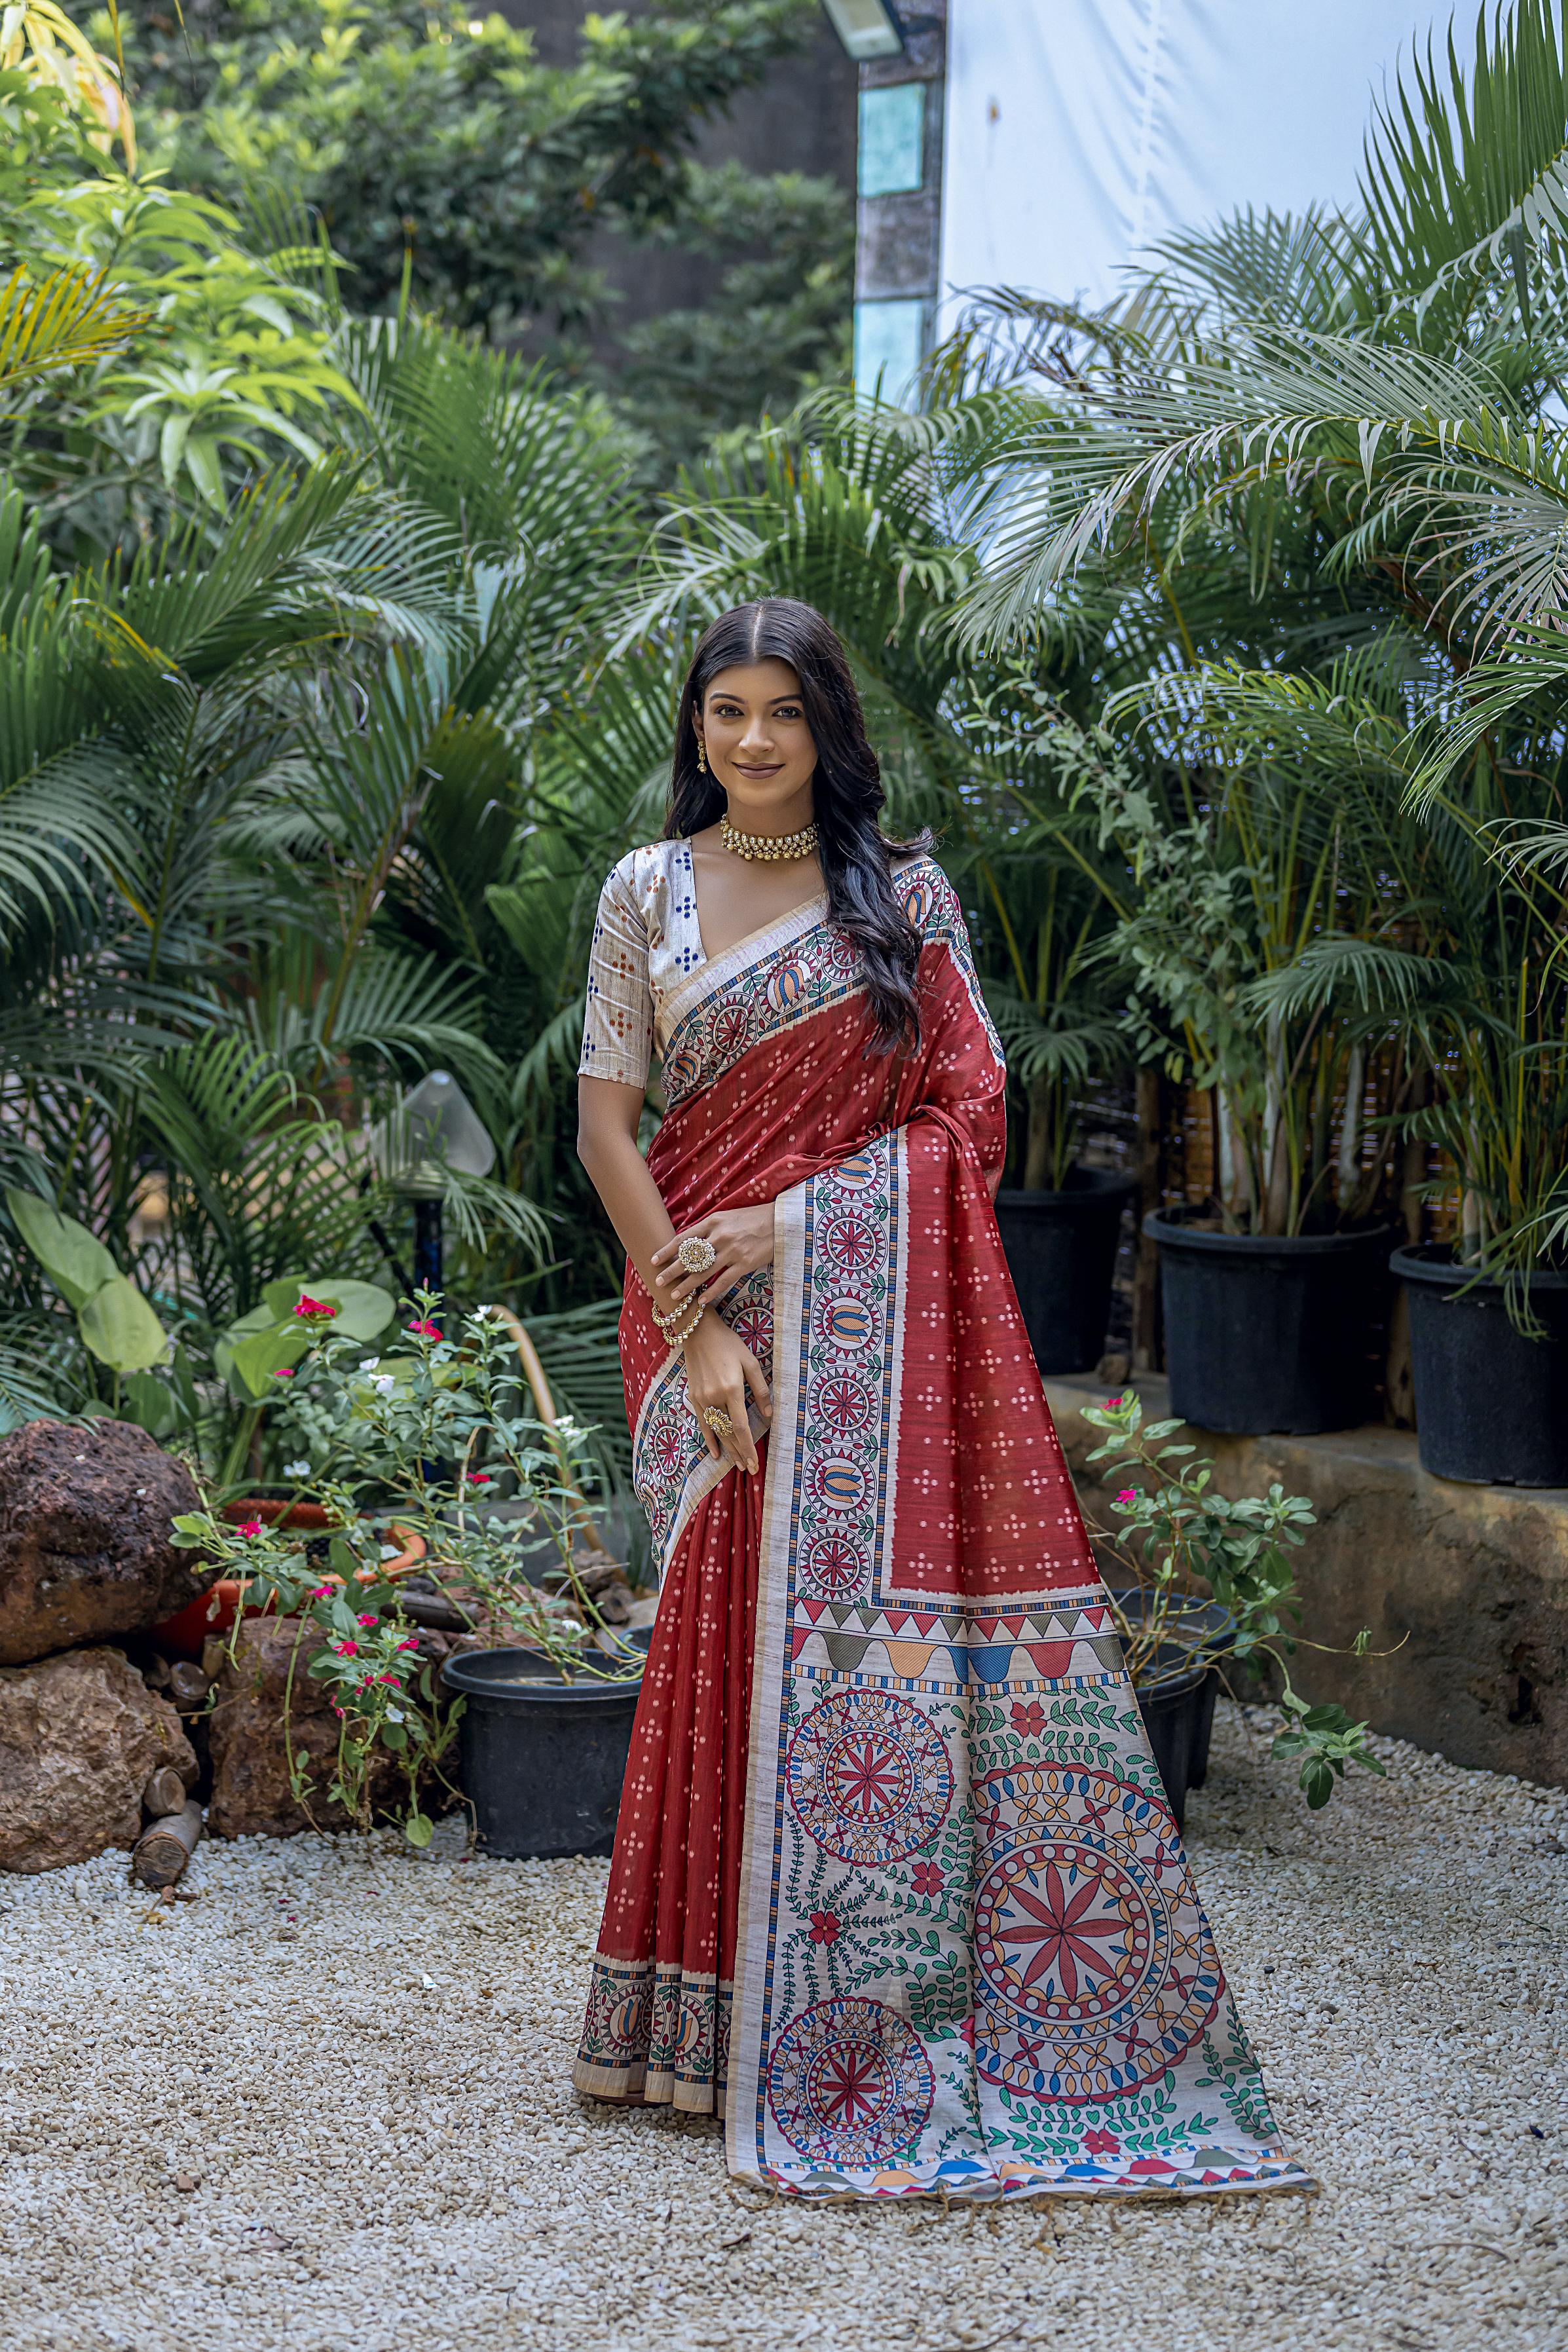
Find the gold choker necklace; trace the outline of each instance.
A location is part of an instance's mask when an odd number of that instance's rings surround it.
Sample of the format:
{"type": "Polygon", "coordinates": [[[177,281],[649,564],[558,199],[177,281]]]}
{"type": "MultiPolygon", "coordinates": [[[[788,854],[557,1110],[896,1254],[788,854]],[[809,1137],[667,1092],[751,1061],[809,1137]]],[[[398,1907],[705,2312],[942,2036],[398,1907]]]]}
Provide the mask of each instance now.
{"type": "Polygon", "coordinates": [[[779,836],[742,833],[734,827],[727,813],[720,818],[721,839],[725,848],[744,859],[767,862],[797,860],[814,855],[818,843],[818,828],[815,822],[789,835],[779,836]]]}

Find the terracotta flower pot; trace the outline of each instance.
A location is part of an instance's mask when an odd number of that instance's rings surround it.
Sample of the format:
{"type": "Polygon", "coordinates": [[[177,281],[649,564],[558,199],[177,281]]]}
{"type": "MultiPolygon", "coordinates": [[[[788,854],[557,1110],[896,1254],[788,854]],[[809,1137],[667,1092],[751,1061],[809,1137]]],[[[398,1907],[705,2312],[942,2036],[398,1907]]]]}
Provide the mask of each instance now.
{"type": "MultiPolygon", "coordinates": [[[[244,1579],[221,1578],[173,1617],[151,1628],[151,1638],[164,1654],[199,1661],[205,1642],[212,1635],[227,1633],[241,1611],[244,1579]]],[[[250,1519],[322,1533],[336,1524],[332,1514],[320,1504],[255,1497],[229,1503],[222,1507],[222,1516],[228,1524],[242,1526],[250,1519]]],[[[396,1557],[375,1569],[360,1570],[356,1580],[365,1584],[408,1575],[424,1563],[427,1549],[425,1539],[399,1522],[391,1522],[388,1533],[405,1547],[396,1557]]],[[[273,1605],[246,1602],[243,1612],[248,1617],[263,1613],[273,1605]]],[[[321,1582],[342,1581],[334,1571],[323,1570],[321,1582]]]]}

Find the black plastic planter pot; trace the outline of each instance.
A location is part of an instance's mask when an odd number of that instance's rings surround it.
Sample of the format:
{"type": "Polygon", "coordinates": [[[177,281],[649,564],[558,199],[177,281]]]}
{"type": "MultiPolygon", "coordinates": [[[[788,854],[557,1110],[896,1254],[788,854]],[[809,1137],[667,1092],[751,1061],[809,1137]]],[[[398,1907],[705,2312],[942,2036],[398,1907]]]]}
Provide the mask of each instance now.
{"type": "Polygon", "coordinates": [[[1213,1669],[1182,1664],[1179,1645],[1172,1645],[1173,1672],[1134,1693],[1177,1828],[1184,1829],[1188,1790],[1201,1785],[1206,1773],[1208,1736],[1212,1726],[1217,1677],[1213,1669]]]}
{"type": "Polygon", "coordinates": [[[1471,1281],[1443,1245],[1396,1249],[1389,1263],[1407,1292],[1419,1459],[1433,1475],[1457,1481],[1531,1486],[1568,1486],[1568,1274],[1546,1272],[1531,1276],[1529,1297],[1530,1311],[1549,1335],[1540,1340],[1522,1336],[1508,1318],[1503,1285],[1489,1280],[1471,1281]]]}
{"type": "Polygon", "coordinates": [[[1287,1237],[1236,1235],[1196,1230],[1169,1212],[1150,1214],[1142,1229],[1160,1247],[1171,1413],[1201,1428],[1229,1433],[1312,1433],[1357,1425],[1368,1417],[1373,1400],[1372,1331],[1386,1289],[1387,1224],[1351,1234],[1287,1237]]]}
{"type": "Polygon", "coordinates": [[[1091,1370],[1103,1353],[1122,1211],[1137,1192],[1136,1181],[1111,1171],[1074,1167],[1062,1191],[1001,1191],[995,1203],[998,1225],[1037,1364],[1043,1375],[1091,1370]]]}
{"type": "MultiPolygon", "coordinates": [[[[1165,1613],[1166,1642],[1162,1645],[1173,1661],[1204,1643],[1211,1658],[1229,1652],[1237,1625],[1233,1613],[1217,1601],[1205,1601],[1194,1596],[1165,1613]]],[[[1206,1667],[1202,1700],[1196,1711],[1187,1763],[1186,1788],[1201,1788],[1206,1780],[1215,1707],[1220,1685],[1220,1674],[1212,1664],[1206,1667]]],[[[1142,1621],[1152,1610],[1153,1595],[1143,1588],[1114,1588],[1111,1594],[1125,1616],[1134,1624],[1142,1621]]]]}
{"type": "Polygon", "coordinates": [[[502,1859],[611,1853],[640,1682],[608,1683],[583,1678],[568,1684],[542,1654],[523,1647],[458,1654],[447,1660],[442,1674],[446,1687],[467,1701],[460,1727],[462,1786],[474,1810],[479,1843],[486,1853],[502,1859]]]}

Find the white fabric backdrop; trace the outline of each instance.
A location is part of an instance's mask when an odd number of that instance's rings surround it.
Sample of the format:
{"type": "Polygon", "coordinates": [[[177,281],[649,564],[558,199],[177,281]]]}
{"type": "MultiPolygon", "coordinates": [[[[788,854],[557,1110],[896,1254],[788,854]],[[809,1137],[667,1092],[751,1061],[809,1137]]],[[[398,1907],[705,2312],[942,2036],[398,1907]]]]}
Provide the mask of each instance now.
{"type": "Polygon", "coordinates": [[[944,330],[961,307],[953,291],[1007,284],[1068,299],[1104,300],[1119,289],[1121,268],[1169,231],[1204,225],[1240,205],[1298,211],[1313,200],[1346,205],[1353,199],[1367,115],[1413,36],[1446,26],[1450,10],[1418,0],[950,0],[942,275],[944,330]]]}

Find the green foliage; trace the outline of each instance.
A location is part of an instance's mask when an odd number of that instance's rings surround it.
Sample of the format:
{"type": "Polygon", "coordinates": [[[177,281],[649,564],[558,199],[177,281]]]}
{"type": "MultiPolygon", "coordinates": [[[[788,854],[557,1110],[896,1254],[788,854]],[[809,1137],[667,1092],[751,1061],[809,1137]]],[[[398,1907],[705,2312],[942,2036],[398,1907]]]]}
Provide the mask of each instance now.
{"type": "Polygon", "coordinates": [[[601,291],[584,253],[597,228],[645,229],[675,217],[687,196],[690,148],[700,123],[811,35],[815,13],[803,0],[683,0],[679,11],[586,16],[576,66],[546,68],[533,56],[531,37],[494,13],[480,19],[457,0],[398,0],[373,10],[361,0],[236,0],[185,9],[179,24],[161,0],[135,0],[122,13],[144,131],[177,180],[242,210],[255,191],[284,192],[312,209],[349,273],[345,292],[360,313],[394,310],[405,278],[420,305],[500,342],[539,322],[571,331],[589,324],[601,291]]]}
{"type": "MultiPolygon", "coordinates": [[[[1300,1637],[1286,1631],[1285,1621],[1301,1622],[1289,1552],[1302,1545],[1315,1518],[1308,1497],[1288,1496],[1276,1482],[1264,1496],[1225,1497],[1212,1487],[1213,1463],[1186,1444],[1167,1443],[1181,1423],[1169,1420],[1144,1424],[1139,1396],[1131,1391],[1100,1408],[1086,1408],[1085,1419],[1109,1435],[1087,1458],[1106,1465],[1102,1479],[1129,1478],[1110,1506],[1117,1526],[1093,1528],[1101,1547],[1111,1551],[1147,1605],[1132,1615],[1111,1591],[1133,1685],[1152,1686],[1171,1674],[1173,1653],[1182,1671],[1268,1660],[1280,1676],[1286,1727],[1275,1738],[1273,1754],[1300,1759],[1300,1782],[1310,1808],[1325,1803],[1350,1762],[1381,1776],[1385,1769],[1371,1749],[1369,1725],[1353,1723],[1339,1705],[1311,1706],[1292,1686],[1288,1662],[1300,1637]],[[1210,1599],[1223,1614],[1217,1626],[1200,1608],[1210,1599]]],[[[1365,1654],[1366,1633],[1354,1645],[1354,1655],[1365,1654]]]]}

